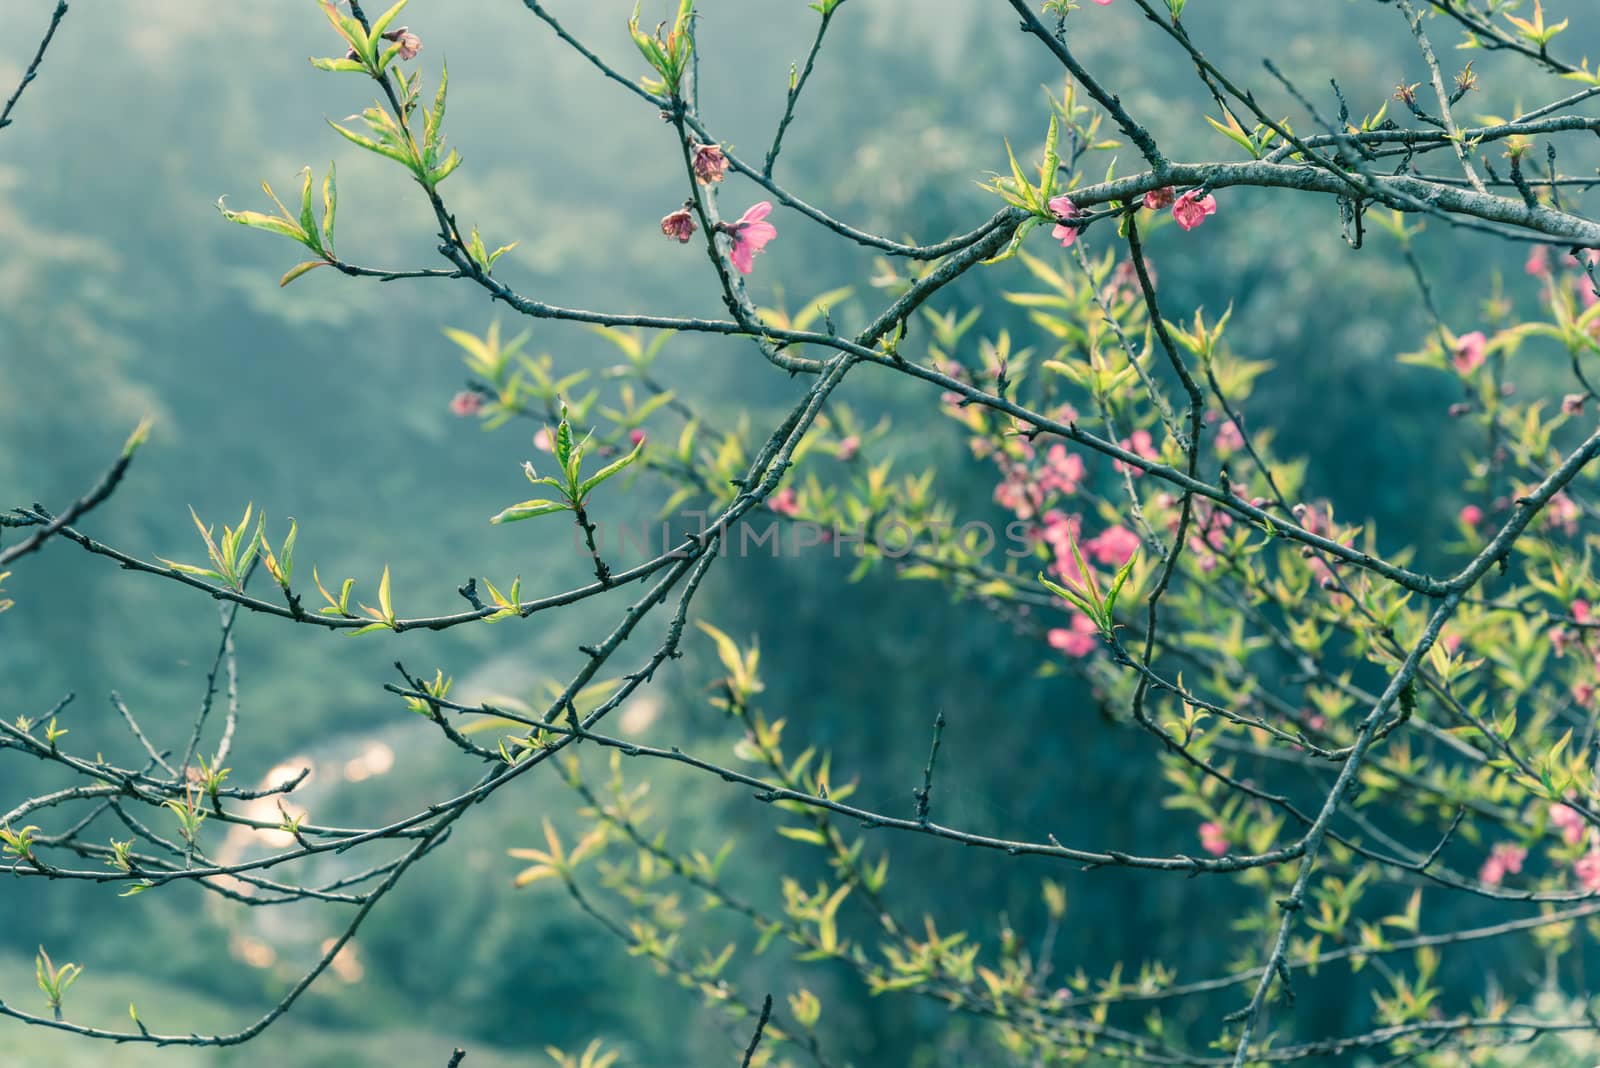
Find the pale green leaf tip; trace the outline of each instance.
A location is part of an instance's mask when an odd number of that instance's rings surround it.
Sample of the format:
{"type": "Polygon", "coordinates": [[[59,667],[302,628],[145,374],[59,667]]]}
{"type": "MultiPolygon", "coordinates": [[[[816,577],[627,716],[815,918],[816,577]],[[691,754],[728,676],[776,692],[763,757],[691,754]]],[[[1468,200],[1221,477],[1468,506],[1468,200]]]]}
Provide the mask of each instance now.
{"type": "Polygon", "coordinates": [[[127,439],[120,454],[124,458],[131,457],[146,441],[153,422],[152,417],[144,417],[127,439]]]}

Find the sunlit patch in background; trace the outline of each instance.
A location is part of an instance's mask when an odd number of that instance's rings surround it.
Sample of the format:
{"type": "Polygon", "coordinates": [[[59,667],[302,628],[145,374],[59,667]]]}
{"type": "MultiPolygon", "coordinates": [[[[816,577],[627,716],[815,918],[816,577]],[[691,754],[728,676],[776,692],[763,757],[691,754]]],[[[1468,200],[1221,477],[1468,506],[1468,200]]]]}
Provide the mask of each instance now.
{"type": "MultiPolygon", "coordinates": [[[[254,843],[274,849],[287,848],[295,843],[294,834],[275,826],[260,828],[235,825],[230,830],[218,857],[223,863],[237,863],[249,844],[254,843]]],[[[282,824],[286,818],[293,819],[305,816],[306,810],[288,799],[283,793],[274,793],[242,803],[240,815],[261,824],[282,824]]],[[[316,776],[316,762],[306,755],[284,761],[275,766],[261,779],[256,788],[260,791],[276,790],[306,772],[296,789],[304,789],[316,776]]]]}
{"type": "Polygon", "coordinates": [[[234,958],[254,968],[269,968],[277,961],[277,953],[271,945],[257,938],[241,933],[236,933],[230,938],[229,949],[234,958]]]}
{"type": "MultiPolygon", "coordinates": [[[[330,970],[342,981],[352,984],[358,982],[365,976],[365,966],[361,960],[359,951],[355,943],[351,941],[340,948],[330,963],[330,970]]],[[[330,938],[321,943],[320,952],[324,955],[331,950],[338,939],[330,938]]]]}
{"type": "MultiPolygon", "coordinates": [[[[388,733],[386,741],[357,735],[337,736],[315,750],[280,759],[250,787],[263,795],[240,803],[234,811],[256,825],[231,824],[213,859],[223,866],[242,864],[327,841],[323,834],[297,836],[282,825],[297,819],[315,827],[341,824],[337,814],[346,798],[355,796],[354,784],[366,784],[393,771],[407,746],[430,736],[431,726],[421,721],[388,733]]],[[[315,913],[315,901],[240,910],[236,901],[209,900],[207,908],[230,927],[229,955],[247,966],[291,978],[333,947],[336,937],[315,913]]],[[[283,892],[245,880],[323,888],[338,895],[360,895],[365,887],[339,884],[364,868],[350,857],[331,851],[321,851],[288,864],[252,872],[245,878],[221,875],[212,881],[242,898],[258,901],[280,898],[283,892]]],[[[342,946],[327,969],[342,983],[353,984],[363,981],[367,968],[354,942],[342,946]]]]}
{"type": "Polygon", "coordinates": [[[657,695],[647,692],[636,697],[630,701],[622,712],[618,721],[620,733],[631,736],[642,734],[656,721],[661,711],[661,700],[657,695]]]}
{"type": "Polygon", "coordinates": [[[371,777],[384,774],[392,769],[394,764],[394,750],[385,743],[374,741],[368,744],[360,755],[344,762],[344,777],[349,783],[361,782],[371,777]]]}

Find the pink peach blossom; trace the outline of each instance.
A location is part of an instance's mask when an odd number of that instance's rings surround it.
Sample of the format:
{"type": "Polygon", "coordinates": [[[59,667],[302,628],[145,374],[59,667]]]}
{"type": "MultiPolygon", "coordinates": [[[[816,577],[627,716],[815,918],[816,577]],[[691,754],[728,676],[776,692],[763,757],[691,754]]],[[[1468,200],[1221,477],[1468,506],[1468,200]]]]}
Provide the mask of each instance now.
{"type": "Polygon", "coordinates": [[[554,452],[554,438],[551,432],[548,428],[542,428],[533,436],[533,443],[535,447],[544,452],[554,452]]]}
{"type": "Polygon", "coordinates": [[[1074,658],[1081,658],[1090,654],[1098,645],[1098,627],[1086,616],[1080,613],[1074,613],[1069,628],[1052,628],[1047,635],[1047,640],[1052,647],[1074,658]]]}
{"type": "MultiPolygon", "coordinates": [[[[1584,271],[1580,271],[1572,276],[1572,284],[1585,309],[1593,307],[1599,298],[1595,292],[1595,284],[1584,271]]],[[[1591,249],[1588,255],[1591,266],[1594,262],[1595,252],[1591,249]]]]}
{"type": "Polygon", "coordinates": [[[1485,361],[1487,352],[1487,337],[1480,331],[1473,331],[1458,338],[1454,345],[1451,359],[1456,370],[1463,374],[1469,374],[1481,367],[1485,361]]]}
{"type": "Polygon", "coordinates": [[[450,411],[455,415],[461,417],[469,417],[480,411],[484,404],[484,399],[480,394],[474,391],[460,391],[452,399],[449,405],[450,411]]]}
{"type": "MultiPolygon", "coordinates": [[[[1131,260],[1123,260],[1118,263],[1100,295],[1102,300],[1110,303],[1123,299],[1138,299],[1143,294],[1137,268],[1131,260]]],[[[1146,263],[1146,271],[1152,288],[1156,286],[1157,274],[1152,264],[1146,263]]]]}
{"type": "Polygon", "coordinates": [[[1561,408],[1564,414],[1575,416],[1582,415],[1587,395],[1580,393],[1570,393],[1563,397],[1561,408]]]}
{"type": "Polygon", "coordinates": [[[677,240],[681,243],[688,243],[697,228],[693,215],[687,205],[662,218],[660,226],[664,235],[677,240]]]}
{"type": "Polygon", "coordinates": [[[1218,212],[1215,198],[1209,194],[1202,195],[1200,190],[1192,189],[1178,197],[1172,208],[1173,216],[1180,227],[1186,231],[1192,230],[1202,224],[1205,218],[1218,212]]]}
{"type": "Polygon", "coordinates": [[[1481,882],[1491,887],[1500,885],[1506,874],[1515,874],[1520,872],[1526,856],[1526,850],[1519,846],[1509,843],[1499,843],[1493,847],[1489,856],[1480,869],[1479,878],[1481,882]]]}
{"type": "Polygon", "coordinates": [[[415,57],[422,50],[422,42],[418,36],[410,32],[407,27],[402,26],[381,35],[384,39],[399,45],[397,54],[400,59],[407,61],[415,57]]]}
{"type": "Polygon", "coordinates": [[[1292,510],[1296,518],[1307,532],[1321,536],[1325,536],[1331,532],[1331,516],[1321,507],[1304,503],[1299,503],[1294,506],[1292,510]]]}
{"type": "Polygon", "coordinates": [[[646,432],[641,428],[635,428],[628,433],[629,440],[632,445],[636,447],[644,443],[647,437],[646,432]]]}
{"type": "Polygon", "coordinates": [[[1176,199],[1176,194],[1173,188],[1169,186],[1149,191],[1143,196],[1143,204],[1145,208],[1152,210],[1162,210],[1172,205],[1176,199]]]}
{"type": "Polygon", "coordinates": [[[1473,504],[1469,504],[1460,509],[1459,518],[1464,525],[1470,528],[1475,528],[1483,521],[1483,512],[1481,507],[1473,504]]]}
{"type": "Polygon", "coordinates": [[[1058,443],[1051,446],[1046,455],[1045,470],[1040,474],[1039,485],[1046,491],[1054,490],[1068,496],[1076,493],[1085,476],[1085,464],[1077,453],[1067,451],[1064,445],[1058,443]]]}
{"type": "Polygon", "coordinates": [[[1062,195],[1050,199],[1047,206],[1059,222],[1052,230],[1052,236],[1060,240],[1063,247],[1071,246],[1077,238],[1079,230],[1074,226],[1070,225],[1070,221],[1083,214],[1068,196],[1062,195]]]}
{"type": "Polygon", "coordinates": [[[1053,569],[1058,576],[1072,582],[1081,582],[1083,578],[1071,545],[1080,538],[1082,525],[1081,516],[1065,514],[1052,508],[1043,518],[1042,540],[1050,547],[1054,555],[1053,569]]]}
{"type": "Polygon", "coordinates": [[[861,443],[859,437],[855,435],[848,435],[839,442],[836,453],[839,460],[848,462],[856,456],[861,443]]]}
{"type": "Polygon", "coordinates": [[[1579,506],[1564,492],[1558,492],[1550,498],[1544,513],[1547,526],[1561,529],[1569,536],[1576,533],[1578,520],[1581,514],[1579,506]]]}
{"type": "Polygon", "coordinates": [[[1586,824],[1582,815],[1576,810],[1565,804],[1557,803],[1550,805],[1548,812],[1550,824],[1560,830],[1564,841],[1569,845],[1577,844],[1583,837],[1586,824]]]}
{"type": "Polygon", "coordinates": [[[1551,261],[1548,247],[1543,245],[1535,245],[1530,251],[1524,266],[1524,270],[1528,275],[1536,277],[1547,277],[1551,272],[1551,261]]]}
{"type": "Polygon", "coordinates": [[[1583,888],[1590,891],[1600,891],[1600,851],[1591,851],[1578,859],[1574,864],[1574,873],[1583,888]]]}
{"type": "MultiPolygon", "coordinates": [[[[1160,462],[1160,452],[1155,446],[1151,433],[1147,429],[1134,430],[1130,437],[1118,443],[1123,449],[1149,461],[1160,462]]],[[[1114,469],[1120,474],[1125,470],[1133,477],[1137,478],[1145,473],[1144,469],[1118,460],[1113,462],[1114,469]]]]}
{"type": "Polygon", "coordinates": [[[767,501],[768,508],[781,515],[792,517],[798,514],[799,510],[797,491],[792,487],[783,487],[767,501]]]}
{"type": "Polygon", "coordinates": [[[765,221],[772,208],[770,201],[762,201],[750,207],[736,223],[725,224],[732,241],[730,259],[740,272],[747,275],[753,272],[753,257],[765,247],[776,235],[775,226],[765,221]]]}
{"type": "Polygon", "coordinates": [[[1212,820],[1201,824],[1198,831],[1202,849],[1210,855],[1219,857],[1228,853],[1229,845],[1226,829],[1219,823],[1212,820]]]}
{"type": "Polygon", "coordinates": [[[704,185],[723,181],[729,162],[719,145],[693,143],[691,151],[692,155],[692,169],[697,181],[704,185]]]}
{"type": "Polygon", "coordinates": [[[1042,505],[1045,493],[1025,464],[1010,464],[1004,479],[996,487],[993,498],[997,504],[1011,511],[1020,519],[1031,519],[1042,505]]]}
{"type": "Polygon", "coordinates": [[[1221,424],[1217,431],[1216,444],[1219,454],[1224,457],[1245,447],[1245,439],[1235,421],[1227,420],[1221,424]]]}
{"type": "Polygon", "coordinates": [[[1120,567],[1130,559],[1140,546],[1141,542],[1137,534],[1125,527],[1118,525],[1109,528],[1093,538],[1083,543],[1082,548],[1086,556],[1100,564],[1116,567],[1120,567]]]}

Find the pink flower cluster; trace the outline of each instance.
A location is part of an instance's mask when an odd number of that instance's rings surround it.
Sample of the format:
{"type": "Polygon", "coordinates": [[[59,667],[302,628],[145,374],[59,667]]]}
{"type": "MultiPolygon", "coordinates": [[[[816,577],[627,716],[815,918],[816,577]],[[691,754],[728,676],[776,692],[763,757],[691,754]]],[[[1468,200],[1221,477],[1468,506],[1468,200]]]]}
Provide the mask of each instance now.
{"type": "MultiPolygon", "coordinates": [[[[1524,847],[1511,843],[1496,844],[1478,871],[1479,880],[1487,886],[1496,887],[1501,885],[1506,875],[1521,873],[1528,854],[1524,847]]],[[[1578,810],[1566,804],[1554,803],[1548,807],[1549,826],[1560,832],[1563,843],[1569,847],[1580,845],[1589,833],[1589,823],[1578,810]]],[[[1600,892],[1600,842],[1593,842],[1590,848],[1572,862],[1573,875],[1583,889],[1592,892],[1600,892]]]]}
{"type": "Polygon", "coordinates": [[[1569,609],[1572,620],[1581,626],[1576,633],[1564,625],[1557,625],[1548,632],[1548,637],[1557,656],[1565,656],[1569,646],[1575,642],[1584,647],[1589,646],[1586,637],[1588,631],[1580,628],[1591,621],[1591,608],[1587,601],[1581,599],[1573,601],[1569,609]]]}
{"type": "Polygon", "coordinates": [[[1574,862],[1574,873],[1577,877],[1580,885],[1586,890],[1593,892],[1600,891],[1600,851],[1592,850],[1574,862]]]}
{"type": "MultiPolygon", "coordinates": [[[[1040,454],[1026,437],[1007,438],[1000,444],[981,434],[970,439],[975,456],[993,458],[1002,473],[994,491],[994,502],[1029,524],[1029,537],[1050,549],[1050,572],[1068,583],[1081,583],[1084,579],[1073,550],[1074,543],[1086,562],[1114,571],[1127,564],[1142,544],[1137,532],[1116,523],[1085,539],[1082,516],[1065,510],[1065,500],[1077,494],[1089,476],[1082,457],[1058,441],[1040,454]]],[[[1097,624],[1080,613],[1072,612],[1067,627],[1051,628],[1046,635],[1050,646],[1074,658],[1086,657],[1099,645],[1097,624]]],[[[1121,445],[1131,453],[1155,461],[1160,458],[1149,431],[1137,430],[1121,445]]],[[[960,394],[946,394],[945,402],[965,423],[960,394]]],[[[1053,413],[1061,422],[1075,422],[1078,414],[1068,407],[1053,413]]],[[[966,371],[950,368],[951,377],[966,378],[966,371]]]]}
{"type": "Polygon", "coordinates": [[[1547,528],[1558,529],[1569,537],[1576,534],[1581,513],[1580,507],[1565,491],[1553,495],[1548,502],[1542,514],[1547,528]]]}
{"type": "MultiPolygon", "coordinates": [[[[1234,420],[1221,421],[1216,430],[1215,445],[1220,459],[1226,459],[1231,455],[1242,450],[1247,446],[1242,432],[1234,420]]],[[[1209,413],[1207,421],[1214,422],[1219,418],[1213,413],[1209,413]]]]}
{"type": "Polygon", "coordinates": [[[1058,442],[1048,449],[1043,464],[1036,468],[1029,462],[1036,458],[1032,445],[1023,440],[1020,445],[1021,460],[1003,460],[1004,480],[996,486],[994,497],[996,503],[1014,513],[1019,519],[1028,520],[1038,515],[1052,493],[1069,496],[1076,494],[1085,476],[1085,466],[1081,457],[1058,442]]]}
{"type": "Polygon", "coordinates": [[[1564,842],[1568,845],[1576,845],[1582,840],[1586,827],[1586,823],[1582,815],[1575,809],[1565,804],[1556,803],[1550,805],[1548,812],[1550,825],[1560,831],[1564,842]]]}
{"type": "Polygon", "coordinates": [[[767,506],[773,511],[781,515],[792,518],[798,515],[799,509],[797,490],[791,486],[785,486],[767,500],[767,506]]]}
{"type": "MultiPolygon", "coordinates": [[[[1216,214],[1218,209],[1215,197],[1196,188],[1179,195],[1169,186],[1147,192],[1143,198],[1143,205],[1150,210],[1161,210],[1170,206],[1175,220],[1183,230],[1190,231],[1201,225],[1207,217],[1216,214]]],[[[1052,236],[1060,240],[1064,247],[1069,247],[1076,241],[1083,217],[1089,215],[1067,196],[1063,195],[1049,199],[1047,207],[1058,223],[1052,230],[1052,236]]]]}
{"type": "MultiPolygon", "coordinates": [[[[1581,813],[1567,805],[1558,803],[1550,805],[1549,812],[1550,824],[1561,831],[1563,841],[1570,846],[1577,845],[1583,841],[1588,831],[1588,825],[1581,813]]],[[[1600,891],[1600,845],[1591,845],[1590,850],[1573,862],[1573,871],[1580,885],[1586,890],[1593,892],[1600,891]]]]}
{"type": "MultiPolygon", "coordinates": [[[[1195,500],[1192,507],[1187,545],[1201,571],[1209,573],[1218,566],[1217,553],[1225,548],[1229,530],[1233,525],[1233,518],[1227,511],[1215,508],[1209,501],[1195,500]]],[[[1155,498],[1155,506],[1168,514],[1166,528],[1169,534],[1176,534],[1181,523],[1181,514],[1176,497],[1163,492],[1155,498]]]]}
{"type": "MultiPolygon", "coordinates": [[[[1139,281],[1137,269],[1131,260],[1123,260],[1118,263],[1112,275],[1100,293],[1101,299],[1107,303],[1115,303],[1121,300],[1136,300],[1142,297],[1142,288],[1139,281]]],[[[1145,267],[1153,289],[1157,280],[1157,273],[1153,265],[1147,261],[1145,267]]]]}
{"type": "Polygon", "coordinates": [[[1050,646],[1075,659],[1084,657],[1092,653],[1098,644],[1098,628],[1085,614],[1074,612],[1067,628],[1057,628],[1049,630],[1047,637],[1050,646]]]}
{"type": "Polygon", "coordinates": [[[1600,299],[1595,291],[1595,287],[1584,267],[1600,264],[1600,250],[1592,249],[1585,250],[1583,259],[1567,254],[1562,261],[1573,271],[1564,281],[1553,268],[1549,246],[1537,245],[1530,251],[1524,266],[1525,272],[1550,284],[1552,293],[1563,287],[1570,286],[1586,309],[1593,307],[1600,299]]]}
{"type": "MultiPolygon", "coordinates": [[[[772,209],[771,201],[761,201],[747,209],[737,221],[718,223],[718,229],[730,238],[729,259],[740,272],[747,275],[754,271],[754,258],[777,234],[775,226],[766,220],[772,209]]],[[[717,145],[696,145],[693,166],[698,181],[708,183],[721,181],[727,167],[726,159],[717,145]]],[[[693,201],[686,201],[684,205],[661,219],[660,228],[663,235],[686,244],[698,229],[693,210],[693,201]]]]}
{"type": "Polygon", "coordinates": [[[1528,851],[1521,846],[1508,843],[1500,843],[1490,851],[1490,859],[1483,861],[1483,867],[1478,869],[1478,880],[1486,886],[1498,886],[1506,881],[1506,875],[1517,875],[1518,871],[1522,871],[1522,861],[1528,859],[1528,851]]]}
{"type": "Polygon", "coordinates": [[[1198,830],[1201,847],[1208,854],[1219,857],[1227,853],[1230,845],[1226,830],[1220,822],[1208,821],[1201,824],[1198,830]]]}
{"type": "MultiPolygon", "coordinates": [[[[1078,583],[1084,578],[1072,550],[1072,542],[1077,541],[1080,552],[1087,560],[1112,569],[1121,568],[1134,554],[1142,544],[1137,534],[1120,524],[1111,526],[1087,541],[1080,541],[1082,517],[1052,510],[1044,515],[1040,537],[1051,548],[1054,559],[1051,570],[1067,581],[1078,583]]],[[[1075,659],[1087,656],[1098,646],[1099,627],[1081,612],[1073,611],[1068,628],[1053,628],[1047,634],[1047,640],[1052,647],[1075,659]]]]}
{"type": "MultiPolygon", "coordinates": [[[[1563,841],[1569,846],[1577,845],[1583,841],[1588,831],[1588,824],[1582,814],[1570,806],[1558,803],[1551,805],[1548,811],[1550,824],[1561,831],[1563,841]]],[[[1600,845],[1591,844],[1591,848],[1574,862],[1573,871],[1580,885],[1591,892],[1600,891],[1600,845]]]]}
{"type": "MultiPolygon", "coordinates": [[[[1159,462],[1161,458],[1160,452],[1155,446],[1153,438],[1148,430],[1140,429],[1118,443],[1124,450],[1150,462],[1159,462]]],[[[1125,469],[1132,478],[1140,477],[1145,473],[1144,469],[1132,464],[1126,464],[1119,460],[1113,462],[1114,469],[1120,475],[1125,469]]]]}
{"type": "Polygon", "coordinates": [[[1479,880],[1487,886],[1496,887],[1502,883],[1506,874],[1520,873],[1526,856],[1526,849],[1510,843],[1499,843],[1494,846],[1479,872],[1479,880]]]}
{"type": "Polygon", "coordinates": [[[1488,339],[1482,331],[1473,331],[1456,339],[1451,356],[1451,361],[1458,373],[1465,375],[1470,374],[1483,365],[1487,357],[1488,339]]]}
{"type": "Polygon", "coordinates": [[[1214,196],[1196,187],[1178,196],[1171,187],[1164,187],[1146,192],[1142,203],[1149,210],[1162,210],[1170,206],[1175,220],[1183,230],[1190,231],[1201,225],[1206,218],[1217,213],[1217,203],[1214,196]]]}

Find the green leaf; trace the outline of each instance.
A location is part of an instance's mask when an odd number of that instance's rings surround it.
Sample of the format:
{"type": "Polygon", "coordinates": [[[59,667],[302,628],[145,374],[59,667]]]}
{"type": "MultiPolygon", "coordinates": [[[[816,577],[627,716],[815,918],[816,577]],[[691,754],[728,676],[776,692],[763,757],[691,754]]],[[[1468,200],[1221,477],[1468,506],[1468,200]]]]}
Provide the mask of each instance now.
{"type": "Polygon", "coordinates": [[[406,6],[409,0],[399,0],[375,20],[372,24],[369,40],[376,48],[376,43],[402,9],[406,6]]]}
{"type": "Polygon", "coordinates": [[[566,408],[563,404],[562,411],[562,416],[555,435],[554,448],[554,454],[559,464],[565,469],[568,463],[573,447],[572,433],[570,425],[566,417],[566,408]]]}
{"type": "Polygon", "coordinates": [[[1114,611],[1118,595],[1130,575],[1138,554],[1136,550],[1118,571],[1115,576],[1105,600],[1105,611],[1109,620],[1114,611]]]}
{"type": "Polygon", "coordinates": [[[411,154],[395,147],[381,144],[371,139],[347,129],[331,120],[326,120],[331,127],[351,142],[370,151],[401,163],[409,168],[414,167],[415,162],[411,154]]]}
{"type": "Polygon", "coordinates": [[[580,500],[588,495],[594,488],[633,463],[641,455],[644,445],[642,440],[631,452],[609,464],[581,483],[578,495],[580,500]]]}
{"type": "Polygon", "coordinates": [[[346,58],[317,58],[313,57],[308,61],[319,70],[334,72],[366,72],[366,67],[359,60],[346,58]]]}
{"type": "Polygon", "coordinates": [[[299,218],[300,228],[306,236],[307,245],[321,252],[321,243],[312,208],[312,174],[309,167],[304,167],[301,173],[303,183],[299,218]]]}
{"type": "Polygon", "coordinates": [[[307,243],[305,235],[298,226],[289,220],[254,211],[233,211],[226,208],[223,199],[218,198],[217,207],[225,219],[253,228],[280,234],[303,244],[307,243]]]}
{"type": "Polygon", "coordinates": [[[390,569],[386,564],[381,577],[378,592],[378,598],[383,618],[391,624],[395,622],[395,614],[392,607],[390,569]]]}
{"type": "Polygon", "coordinates": [[[280,280],[280,287],[286,286],[311,270],[328,264],[326,260],[309,260],[301,263],[292,268],[284,274],[280,280]]]}
{"type": "Polygon", "coordinates": [[[335,164],[330,160],[330,168],[324,180],[322,189],[324,213],[322,224],[323,241],[328,255],[333,254],[334,226],[337,207],[337,193],[335,164]]]}
{"type": "Polygon", "coordinates": [[[428,173],[428,180],[431,185],[436,185],[441,182],[457,169],[462,161],[459,153],[452,149],[446,159],[435,168],[428,173]]]}
{"type": "Polygon", "coordinates": [[[146,442],[150,430],[153,424],[153,420],[147,417],[142,419],[135,429],[125,441],[121,454],[124,459],[131,456],[146,442]]]}
{"type": "Polygon", "coordinates": [[[1234,123],[1231,115],[1229,115],[1230,125],[1225,125],[1208,116],[1204,116],[1207,122],[1214,128],[1228,138],[1241,146],[1250,153],[1253,158],[1259,158],[1259,151],[1246,133],[1234,123]]]}
{"type": "Polygon", "coordinates": [[[775,829],[782,836],[790,839],[820,846],[825,846],[826,840],[820,831],[810,828],[787,826],[781,826],[775,829]]]}
{"type": "Polygon", "coordinates": [[[223,576],[217,571],[181,563],[158,556],[155,558],[168,567],[185,574],[223,581],[223,576]]]}
{"type": "Polygon", "coordinates": [[[1056,115],[1052,114],[1048,128],[1044,159],[1041,168],[1040,198],[1047,204],[1053,193],[1059,173],[1060,158],[1058,153],[1059,125],[1056,115]]]}
{"type": "Polygon", "coordinates": [[[1008,158],[1014,180],[1016,184],[1016,191],[1023,199],[1026,206],[1036,213],[1042,213],[1045,209],[1038,199],[1037,193],[1032,184],[1025,178],[1007,138],[1006,143],[1008,158]]]}
{"type": "Polygon", "coordinates": [[[425,136],[425,143],[432,145],[440,144],[440,131],[445,113],[448,82],[448,73],[447,64],[441,68],[441,78],[432,109],[424,114],[425,136]]]}
{"type": "Polygon", "coordinates": [[[1043,219],[1036,215],[1029,217],[1021,222],[1005,249],[1000,253],[983,262],[987,264],[994,264],[1006,261],[1017,255],[1023,241],[1032,230],[1043,223],[1043,219]]]}
{"type": "Polygon", "coordinates": [[[491,518],[490,523],[495,524],[509,523],[567,510],[569,507],[566,503],[548,500],[529,500],[509,507],[491,518]]]}

